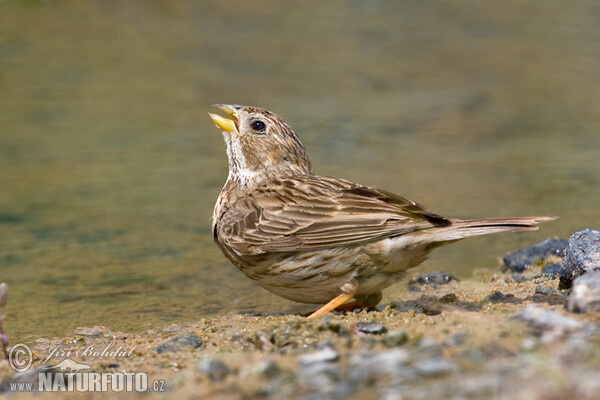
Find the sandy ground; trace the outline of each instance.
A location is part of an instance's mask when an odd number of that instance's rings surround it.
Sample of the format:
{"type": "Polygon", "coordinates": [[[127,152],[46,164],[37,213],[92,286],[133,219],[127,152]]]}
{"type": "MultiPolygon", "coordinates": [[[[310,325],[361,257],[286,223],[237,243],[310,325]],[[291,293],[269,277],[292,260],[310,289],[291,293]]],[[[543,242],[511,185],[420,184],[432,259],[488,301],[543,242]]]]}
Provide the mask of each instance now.
{"type": "MultiPolygon", "coordinates": [[[[454,398],[526,399],[597,398],[600,388],[600,335],[597,327],[600,313],[573,314],[564,308],[568,293],[558,291],[558,278],[541,274],[541,266],[532,266],[523,274],[482,271],[469,280],[438,286],[426,285],[418,292],[409,292],[403,301],[380,305],[378,310],[328,315],[313,321],[298,315],[229,315],[149,330],[140,334],[113,332],[104,327],[80,327],[70,336],[62,338],[38,338],[32,347],[34,362],[28,373],[16,375],[5,360],[1,365],[2,389],[16,398],[39,398],[39,393],[13,393],[9,383],[31,381],[38,388],[38,368],[54,365],[66,357],[89,366],[93,372],[148,372],[149,388],[164,391],[139,393],[78,393],[84,398],[99,398],[118,395],[126,397],[193,399],[311,398],[399,399],[454,398]],[[549,311],[551,317],[515,318],[515,313],[549,311]],[[122,354],[92,355],[106,348],[122,354]]],[[[64,398],[65,392],[43,394],[43,396],[64,398]]]]}

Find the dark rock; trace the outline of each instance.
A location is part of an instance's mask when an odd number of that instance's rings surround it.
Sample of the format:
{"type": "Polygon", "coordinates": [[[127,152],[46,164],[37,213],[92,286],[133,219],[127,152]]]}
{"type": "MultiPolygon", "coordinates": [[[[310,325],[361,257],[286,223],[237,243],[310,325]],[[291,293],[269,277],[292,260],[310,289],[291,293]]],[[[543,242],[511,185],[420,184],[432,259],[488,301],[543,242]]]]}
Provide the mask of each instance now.
{"type": "Polygon", "coordinates": [[[414,279],[409,281],[408,285],[409,291],[420,291],[422,286],[428,285],[432,285],[436,287],[446,284],[454,280],[458,282],[460,280],[449,273],[442,271],[434,272],[421,275],[414,279]]]}
{"type": "Polygon", "coordinates": [[[209,377],[212,381],[217,382],[223,381],[231,372],[228,366],[224,363],[222,361],[209,359],[201,359],[197,364],[196,368],[199,372],[203,373],[209,377]]]}
{"type": "Polygon", "coordinates": [[[503,259],[504,263],[509,270],[516,272],[522,272],[530,265],[540,262],[542,262],[552,256],[564,257],[566,248],[568,244],[567,240],[558,238],[549,238],[534,245],[524,248],[518,250],[505,256],[503,259]]]}
{"type": "Polygon", "coordinates": [[[382,342],[385,346],[390,348],[400,346],[408,342],[408,336],[406,332],[402,330],[394,331],[387,334],[383,337],[382,342]]]}
{"type": "Polygon", "coordinates": [[[558,275],[560,271],[561,265],[556,263],[551,263],[553,264],[549,264],[542,269],[542,274],[546,275],[550,275],[555,276],[553,275],[558,275]]]}
{"type": "Polygon", "coordinates": [[[560,276],[559,289],[567,289],[571,288],[573,280],[588,272],[600,270],[600,231],[585,229],[585,230],[575,233],[570,238],[566,256],[563,261],[560,271],[560,276]]]}
{"type": "Polygon", "coordinates": [[[577,312],[600,311],[600,271],[595,271],[583,275],[574,280],[570,295],[569,296],[567,307],[570,311],[577,312]]]}
{"type": "Polygon", "coordinates": [[[300,365],[305,366],[305,367],[314,364],[322,363],[333,362],[339,359],[339,353],[333,348],[328,346],[318,351],[302,355],[298,358],[300,365]]]}
{"type": "Polygon", "coordinates": [[[543,342],[550,342],[557,338],[573,332],[579,331],[585,328],[585,324],[577,320],[559,313],[555,311],[549,310],[537,305],[530,305],[525,308],[513,314],[511,318],[517,319],[525,322],[531,327],[536,335],[540,336],[543,342]]]}
{"type": "Polygon", "coordinates": [[[169,352],[177,352],[183,350],[184,347],[189,346],[195,349],[201,347],[203,343],[197,335],[193,334],[186,334],[188,335],[179,336],[172,339],[160,345],[156,350],[158,354],[169,352]]]}
{"type": "Polygon", "coordinates": [[[358,331],[361,332],[368,334],[375,334],[377,335],[386,333],[388,331],[386,327],[382,325],[375,322],[366,322],[368,323],[358,322],[357,325],[358,331]]]}
{"type": "Polygon", "coordinates": [[[516,297],[512,294],[505,294],[500,291],[495,291],[490,295],[483,300],[484,303],[491,302],[495,303],[502,302],[507,303],[514,302],[516,297]]]}
{"type": "Polygon", "coordinates": [[[340,335],[341,336],[350,336],[350,329],[345,325],[338,320],[331,317],[331,315],[327,315],[321,318],[318,328],[321,331],[331,331],[340,335]]]}

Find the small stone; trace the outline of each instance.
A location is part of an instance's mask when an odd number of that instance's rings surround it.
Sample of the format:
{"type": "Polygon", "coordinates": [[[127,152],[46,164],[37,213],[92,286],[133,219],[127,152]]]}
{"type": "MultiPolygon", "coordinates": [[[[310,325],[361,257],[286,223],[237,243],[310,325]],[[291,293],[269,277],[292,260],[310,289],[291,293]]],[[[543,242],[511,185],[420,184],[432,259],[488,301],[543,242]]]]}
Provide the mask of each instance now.
{"type": "Polygon", "coordinates": [[[369,385],[384,375],[388,374],[395,375],[404,370],[410,358],[409,353],[404,349],[397,348],[378,353],[373,355],[368,353],[356,356],[352,361],[352,368],[349,374],[349,380],[358,383],[369,385]]]}
{"type": "Polygon", "coordinates": [[[546,309],[538,305],[530,305],[525,308],[513,314],[511,318],[517,319],[525,322],[533,329],[535,334],[541,337],[541,340],[546,343],[550,342],[559,337],[574,332],[585,329],[585,324],[577,320],[554,311],[546,309]]]}
{"type": "Polygon", "coordinates": [[[568,310],[575,312],[600,311],[600,271],[595,271],[583,275],[574,280],[567,306],[568,310]]]}
{"type": "Polygon", "coordinates": [[[327,363],[317,363],[306,366],[299,371],[297,376],[299,381],[302,385],[316,390],[320,393],[327,393],[334,390],[336,383],[340,381],[342,377],[342,373],[339,367],[333,364],[327,363]]]}
{"type": "Polygon", "coordinates": [[[298,358],[300,365],[305,367],[310,365],[322,363],[333,362],[339,359],[339,353],[333,348],[328,346],[318,351],[302,355],[298,358]]]}
{"type": "Polygon", "coordinates": [[[448,273],[443,271],[434,272],[421,275],[414,279],[409,281],[408,286],[410,291],[420,291],[422,286],[428,285],[432,285],[436,287],[447,284],[453,280],[458,282],[460,280],[452,275],[448,273]]]}
{"type": "Polygon", "coordinates": [[[199,372],[203,373],[209,377],[212,381],[217,382],[223,381],[230,373],[229,367],[224,363],[222,361],[209,359],[203,359],[198,362],[196,368],[199,372]]]}
{"type": "Polygon", "coordinates": [[[184,347],[190,346],[195,349],[200,347],[204,344],[197,335],[193,334],[186,334],[188,335],[179,336],[172,339],[158,346],[156,350],[158,354],[162,354],[168,352],[177,352],[183,350],[184,347]]]}
{"type": "Polygon", "coordinates": [[[98,336],[104,333],[110,332],[111,331],[107,328],[103,326],[96,326],[92,327],[79,327],[74,330],[74,333],[79,335],[86,336],[98,336]]]}
{"type": "Polygon", "coordinates": [[[522,272],[530,265],[540,262],[542,262],[551,256],[564,257],[565,251],[567,247],[568,243],[565,239],[555,238],[549,238],[534,245],[524,248],[518,250],[505,256],[503,259],[504,263],[509,270],[516,272],[522,272]]]}
{"type": "Polygon", "coordinates": [[[386,333],[388,331],[386,327],[384,325],[376,323],[377,322],[369,322],[365,323],[360,321],[357,325],[358,331],[364,333],[369,334],[373,334],[378,335],[386,333]]]}
{"type": "Polygon", "coordinates": [[[333,319],[331,315],[328,314],[322,318],[319,323],[318,328],[321,331],[331,331],[336,333],[342,336],[349,336],[350,332],[347,326],[342,323],[337,319],[333,319]]]}
{"type": "Polygon", "coordinates": [[[483,300],[484,303],[489,302],[497,303],[500,302],[512,302],[515,300],[515,296],[512,294],[505,294],[500,291],[495,291],[490,295],[483,300]]]}
{"type": "Polygon", "coordinates": [[[542,270],[542,274],[554,276],[559,274],[561,268],[560,264],[554,263],[553,263],[546,265],[542,270]]]}
{"type": "Polygon", "coordinates": [[[278,365],[275,361],[271,359],[267,359],[259,362],[255,364],[253,370],[259,375],[268,379],[272,379],[280,375],[282,371],[278,365]]]}
{"type": "Polygon", "coordinates": [[[600,270],[600,231],[585,229],[585,230],[575,233],[570,237],[566,256],[561,266],[560,273],[559,289],[570,289],[574,280],[585,273],[600,270]]]}
{"type": "Polygon", "coordinates": [[[445,359],[441,358],[432,358],[417,363],[415,366],[417,373],[422,376],[438,376],[446,374],[453,372],[457,370],[457,368],[455,364],[445,359]]]}
{"type": "Polygon", "coordinates": [[[406,332],[402,330],[396,330],[398,331],[393,331],[387,334],[383,337],[382,342],[385,346],[389,348],[401,346],[408,342],[408,336],[406,332]]]}
{"type": "Polygon", "coordinates": [[[563,294],[562,292],[554,288],[546,286],[541,285],[537,285],[535,289],[535,294],[546,295],[546,296],[557,295],[562,296],[563,294]]]}
{"type": "Polygon", "coordinates": [[[538,343],[536,339],[532,337],[529,337],[524,339],[521,345],[521,349],[524,351],[531,351],[535,350],[538,346],[538,343]]]}

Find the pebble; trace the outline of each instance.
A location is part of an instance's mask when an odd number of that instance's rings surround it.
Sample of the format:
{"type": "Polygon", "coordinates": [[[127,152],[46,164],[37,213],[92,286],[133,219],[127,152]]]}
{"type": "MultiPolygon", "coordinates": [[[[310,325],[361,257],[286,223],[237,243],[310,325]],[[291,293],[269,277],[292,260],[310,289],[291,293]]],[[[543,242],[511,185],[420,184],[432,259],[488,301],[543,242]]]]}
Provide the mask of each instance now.
{"type": "Polygon", "coordinates": [[[567,305],[568,310],[575,312],[600,311],[600,271],[595,271],[583,275],[574,280],[573,284],[567,305]]]}
{"type": "Polygon", "coordinates": [[[196,368],[199,372],[203,373],[209,377],[212,381],[217,382],[223,381],[231,372],[228,366],[224,362],[207,358],[208,359],[203,359],[198,362],[196,368]]]}
{"type": "Polygon", "coordinates": [[[158,346],[156,350],[158,354],[162,354],[168,352],[177,352],[181,351],[185,347],[190,346],[195,349],[200,347],[204,344],[197,335],[193,334],[188,334],[186,335],[178,336],[158,346]]]}
{"type": "Polygon", "coordinates": [[[517,319],[523,321],[533,328],[535,334],[541,337],[542,342],[547,343],[554,341],[557,338],[573,332],[579,331],[586,327],[584,323],[572,318],[551,310],[546,309],[538,305],[528,305],[527,307],[513,314],[511,318],[517,319]]]}
{"type": "Polygon", "coordinates": [[[500,291],[495,291],[483,300],[483,302],[491,302],[495,303],[500,302],[513,302],[515,301],[515,297],[513,294],[509,293],[510,294],[505,294],[500,291]]]}
{"type": "Polygon", "coordinates": [[[437,376],[447,374],[453,372],[457,370],[456,364],[452,362],[442,358],[433,358],[425,360],[418,362],[415,366],[416,372],[421,376],[437,376]]]}
{"type": "Polygon", "coordinates": [[[561,266],[561,265],[556,263],[552,263],[547,265],[542,269],[542,274],[554,276],[559,274],[561,266]]]}
{"type": "Polygon", "coordinates": [[[316,389],[321,393],[331,392],[335,387],[336,383],[342,379],[342,372],[340,368],[334,364],[328,363],[317,363],[306,366],[299,371],[297,376],[300,383],[304,386],[316,389]]]}
{"type": "Polygon", "coordinates": [[[522,248],[512,253],[506,255],[503,259],[504,263],[509,270],[516,272],[523,272],[528,266],[547,259],[548,257],[553,256],[564,257],[568,244],[567,240],[559,238],[549,238],[541,242],[528,247],[522,248]]]}
{"type": "Polygon", "coordinates": [[[339,358],[339,353],[333,348],[328,346],[320,350],[310,353],[302,355],[298,358],[300,365],[306,367],[315,364],[319,364],[337,361],[339,358]]]}
{"type": "Polygon", "coordinates": [[[358,322],[357,325],[358,331],[364,333],[369,334],[373,334],[378,335],[386,333],[388,331],[386,327],[384,325],[376,323],[377,322],[358,322]]]}
{"type": "Polygon", "coordinates": [[[432,285],[436,287],[447,284],[452,281],[459,281],[459,279],[452,275],[448,273],[443,271],[434,272],[421,275],[414,279],[413,279],[408,282],[408,287],[410,291],[420,291],[423,286],[428,285],[432,285]]]}
{"type": "Polygon", "coordinates": [[[554,288],[546,286],[541,285],[537,285],[535,288],[535,294],[548,295],[546,296],[557,295],[562,296],[563,294],[562,292],[554,288]]]}
{"type": "Polygon", "coordinates": [[[389,374],[394,375],[405,375],[407,368],[406,366],[410,359],[409,352],[404,349],[397,348],[390,350],[384,351],[376,354],[364,353],[354,357],[352,362],[353,366],[349,375],[349,380],[358,383],[362,383],[368,385],[377,380],[383,375],[389,374]]]}
{"type": "Polygon", "coordinates": [[[272,359],[268,359],[255,364],[255,370],[259,375],[268,379],[272,379],[280,375],[282,371],[278,364],[272,359]]]}
{"type": "Polygon", "coordinates": [[[560,276],[559,289],[567,289],[571,288],[574,279],[588,272],[600,270],[600,231],[587,229],[574,233],[570,238],[566,257],[564,259],[560,271],[560,276]]]}
{"type": "Polygon", "coordinates": [[[382,342],[385,346],[389,348],[396,347],[403,345],[408,342],[408,336],[406,332],[402,330],[396,330],[398,331],[393,331],[387,334],[383,337],[382,342]]]}

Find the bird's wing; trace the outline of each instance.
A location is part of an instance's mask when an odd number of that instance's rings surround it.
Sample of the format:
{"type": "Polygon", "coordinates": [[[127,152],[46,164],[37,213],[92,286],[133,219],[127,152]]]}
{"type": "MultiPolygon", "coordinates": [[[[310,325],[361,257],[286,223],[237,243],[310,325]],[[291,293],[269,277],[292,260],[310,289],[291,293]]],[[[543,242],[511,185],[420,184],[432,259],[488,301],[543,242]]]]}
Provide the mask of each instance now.
{"type": "Polygon", "coordinates": [[[241,198],[219,218],[218,226],[220,239],[240,254],[259,254],[273,252],[285,252],[325,248],[371,241],[437,226],[452,224],[448,219],[432,213],[413,201],[372,188],[355,184],[341,179],[307,176],[273,182],[254,191],[250,194],[241,198]]]}

